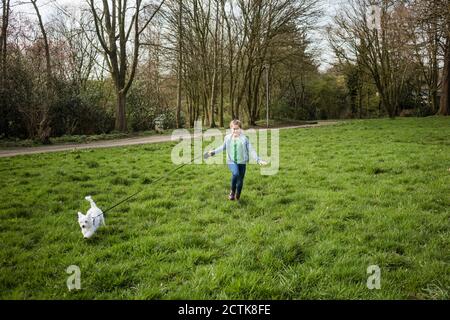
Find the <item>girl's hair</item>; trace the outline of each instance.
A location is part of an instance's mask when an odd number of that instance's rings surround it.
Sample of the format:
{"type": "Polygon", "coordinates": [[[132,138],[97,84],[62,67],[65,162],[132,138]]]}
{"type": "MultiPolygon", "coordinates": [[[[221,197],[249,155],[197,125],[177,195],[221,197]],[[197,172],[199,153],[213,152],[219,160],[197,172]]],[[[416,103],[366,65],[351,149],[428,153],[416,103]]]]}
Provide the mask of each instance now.
{"type": "Polygon", "coordinates": [[[237,119],[235,119],[230,122],[230,127],[233,125],[238,125],[240,129],[241,128],[242,129],[241,121],[237,119]]]}

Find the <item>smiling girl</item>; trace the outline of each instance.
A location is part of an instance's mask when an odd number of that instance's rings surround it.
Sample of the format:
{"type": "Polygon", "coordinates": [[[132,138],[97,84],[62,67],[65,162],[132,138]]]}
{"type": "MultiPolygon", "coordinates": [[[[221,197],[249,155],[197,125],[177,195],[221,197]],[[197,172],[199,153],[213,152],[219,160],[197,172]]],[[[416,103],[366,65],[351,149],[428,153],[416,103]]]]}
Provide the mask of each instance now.
{"type": "Polygon", "coordinates": [[[227,164],[232,174],[231,181],[231,190],[229,196],[229,200],[239,200],[243,186],[246,169],[246,166],[249,160],[249,154],[256,160],[259,165],[266,165],[267,162],[258,157],[249,140],[242,132],[241,122],[238,119],[230,121],[231,134],[226,135],[224,141],[223,145],[216,149],[208,152],[209,157],[226,150],[227,154],[227,164]]]}

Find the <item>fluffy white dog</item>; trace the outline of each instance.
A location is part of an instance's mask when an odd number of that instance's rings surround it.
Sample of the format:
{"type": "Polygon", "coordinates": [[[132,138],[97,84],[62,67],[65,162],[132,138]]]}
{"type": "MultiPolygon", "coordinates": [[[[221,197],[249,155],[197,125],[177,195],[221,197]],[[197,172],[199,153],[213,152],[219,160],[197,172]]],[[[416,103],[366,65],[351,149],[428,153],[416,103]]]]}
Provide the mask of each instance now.
{"type": "Polygon", "coordinates": [[[101,225],[105,225],[104,215],[102,211],[97,207],[95,203],[89,195],[84,198],[91,203],[91,207],[84,216],[81,212],[78,212],[78,222],[81,228],[81,231],[85,239],[87,239],[91,237],[101,225]]]}

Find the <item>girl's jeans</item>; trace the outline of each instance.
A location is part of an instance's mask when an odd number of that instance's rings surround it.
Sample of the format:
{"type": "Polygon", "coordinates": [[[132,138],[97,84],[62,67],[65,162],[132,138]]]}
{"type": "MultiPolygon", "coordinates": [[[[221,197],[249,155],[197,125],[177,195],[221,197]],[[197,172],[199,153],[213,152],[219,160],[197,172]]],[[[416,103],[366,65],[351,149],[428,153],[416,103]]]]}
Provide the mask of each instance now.
{"type": "Polygon", "coordinates": [[[232,174],[231,183],[231,189],[232,193],[234,193],[240,195],[242,190],[244,179],[246,168],[246,164],[229,163],[228,166],[232,174]]]}

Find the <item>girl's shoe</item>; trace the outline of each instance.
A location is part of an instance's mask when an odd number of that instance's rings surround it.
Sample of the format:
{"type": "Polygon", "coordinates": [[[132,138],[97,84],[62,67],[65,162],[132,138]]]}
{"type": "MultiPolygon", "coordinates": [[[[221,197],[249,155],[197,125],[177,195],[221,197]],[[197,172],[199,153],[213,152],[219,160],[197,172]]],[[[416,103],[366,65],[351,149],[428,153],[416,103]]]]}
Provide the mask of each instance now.
{"type": "Polygon", "coordinates": [[[234,199],[235,201],[235,195],[232,191],[229,195],[229,200],[233,201],[234,199]]]}
{"type": "Polygon", "coordinates": [[[236,200],[239,200],[240,198],[240,194],[236,194],[235,197],[236,200]]]}

